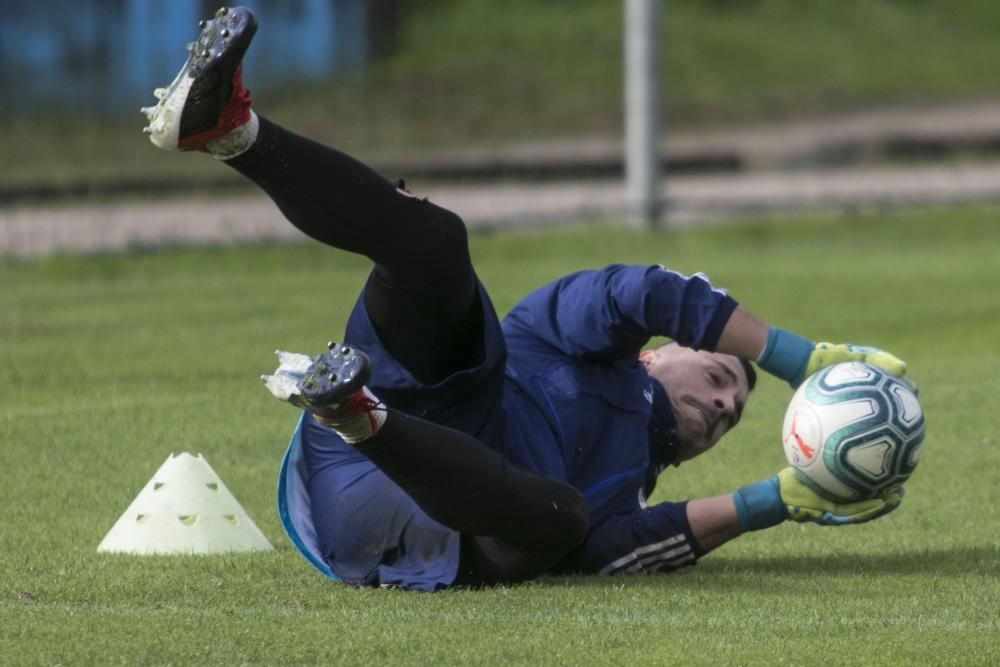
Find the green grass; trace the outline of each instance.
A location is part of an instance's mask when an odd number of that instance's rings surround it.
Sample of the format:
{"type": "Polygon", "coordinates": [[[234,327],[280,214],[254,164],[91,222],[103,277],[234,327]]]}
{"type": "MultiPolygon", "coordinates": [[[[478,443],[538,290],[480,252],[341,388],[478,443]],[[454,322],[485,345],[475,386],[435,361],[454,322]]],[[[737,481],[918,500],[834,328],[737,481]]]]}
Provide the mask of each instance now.
{"type": "MultiPolygon", "coordinates": [[[[622,3],[605,0],[473,0],[426,2],[410,3],[396,52],[364,71],[311,85],[258,91],[251,72],[245,73],[263,114],[320,141],[343,147],[369,160],[423,155],[427,149],[468,144],[486,145],[538,138],[622,135],[622,3]]],[[[983,2],[950,3],[939,0],[848,0],[817,2],[790,0],[677,0],[665,5],[661,26],[664,86],[664,116],[673,131],[745,121],[768,121],[795,116],[824,114],[876,105],[933,103],[986,98],[1000,93],[993,66],[1000,58],[1000,4],[983,2]]],[[[74,116],[42,116],[17,122],[0,117],[0,139],[6,155],[19,157],[0,173],[0,185],[46,182],[103,182],[125,177],[147,179],[212,175],[208,167],[158,156],[139,132],[143,124],[137,108],[153,102],[151,95],[127,106],[121,117],[82,120],[74,116]]],[[[165,83],[174,72],[163,72],[165,83]]]]}
{"type": "MultiPolygon", "coordinates": [[[[814,338],[862,341],[887,347],[907,360],[921,387],[928,428],[925,454],[898,512],[870,525],[840,529],[787,525],[740,538],[682,573],[634,578],[560,577],[509,588],[424,594],[354,589],[325,581],[298,557],[283,536],[273,506],[274,477],[296,415],[267,396],[255,377],[272,367],[272,348],[313,351],[341,333],[345,315],[367,271],[363,261],[316,246],[165,250],[158,253],[0,263],[0,430],[3,434],[0,479],[6,510],[0,517],[0,644],[6,664],[538,664],[983,665],[1000,662],[1000,549],[995,472],[1000,466],[994,399],[1000,392],[996,287],[1000,282],[998,209],[961,209],[899,216],[772,223],[662,234],[590,229],[471,238],[476,265],[501,312],[536,284],[568,271],[615,261],[661,262],[686,272],[703,270],[759,315],[814,338]],[[169,453],[202,452],[275,547],[273,553],[218,557],[134,557],[97,554],[96,545],[169,453]]],[[[764,376],[739,429],[710,454],[663,475],[657,499],[712,495],[764,477],[784,465],[778,431],[789,388],[764,376]]]]}

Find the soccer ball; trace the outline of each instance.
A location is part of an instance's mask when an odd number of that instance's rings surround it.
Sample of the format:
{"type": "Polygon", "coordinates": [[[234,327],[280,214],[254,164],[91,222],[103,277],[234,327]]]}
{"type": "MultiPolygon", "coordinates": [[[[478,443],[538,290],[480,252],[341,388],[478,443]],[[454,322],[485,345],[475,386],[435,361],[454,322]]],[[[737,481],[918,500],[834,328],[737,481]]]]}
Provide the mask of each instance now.
{"type": "Polygon", "coordinates": [[[917,396],[908,384],[872,365],[859,362],[847,362],[825,368],[806,379],[793,395],[786,411],[782,433],[784,450],[789,463],[801,472],[800,478],[816,492],[834,501],[855,501],[868,499],[905,482],[915,469],[920,457],[924,435],[924,418],[917,396]]]}

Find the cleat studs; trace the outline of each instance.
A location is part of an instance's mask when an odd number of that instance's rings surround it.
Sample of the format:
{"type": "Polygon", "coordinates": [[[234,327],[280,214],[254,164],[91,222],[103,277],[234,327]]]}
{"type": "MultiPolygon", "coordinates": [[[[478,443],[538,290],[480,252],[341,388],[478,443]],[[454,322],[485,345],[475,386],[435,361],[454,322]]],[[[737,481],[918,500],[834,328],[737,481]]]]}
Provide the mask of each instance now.
{"type": "Polygon", "coordinates": [[[228,7],[222,6],[224,7],[220,7],[218,11],[216,12],[216,16],[224,16],[229,13],[228,12],[228,7]]]}
{"type": "Polygon", "coordinates": [[[142,129],[143,134],[147,135],[151,135],[153,132],[152,128],[149,126],[147,126],[142,129]]]}
{"type": "Polygon", "coordinates": [[[200,20],[198,25],[200,29],[204,29],[208,25],[208,21],[206,20],[200,20]]]}
{"type": "Polygon", "coordinates": [[[157,107],[143,107],[139,110],[149,119],[153,119],[152,118],[157,107]]]}
{"type": "Polygon", "coordinates": [[[209,50],[206,48],[201,51],[200,56],[203,58],[209,58],[211,54],[209,50]]]}
{"type": "Polygon", "coordinates": [[[229,38],[231,33],[228,29],[223,29],[220,33],[223,38],[227,39],[229,38]]]}
{"type": "Polygon", "coordinates": [[[328,376],[329,381],[332,383],[336,383],[338,379],[337,375],[332,373],[328,376]]]}
{"type": "Polygon", "coordinates": [[[189,52],[193,52],[197,46],[197,42],[189,42],[190,43],[187,43],[185,49],[189,52]]]}
{"type": "Polygon", "coordinates": [[[347,347],[343,347],[341,350],[341,354],[345,357],[350,356],[351,352],[351,349],[347,347]]]}
{"type": "Polygon", "coordinates": [[[154,96],[158,99],[162,99],[166,96],[167,92],[167,88],[158,88],[154,90],[154,96]]]}
{"type": "Polygon", "coordinates": [[[337,344],[333,341],[329,341],[327,345],[329,350],[331,350],[331,351],[335,348],[337,344]]]}

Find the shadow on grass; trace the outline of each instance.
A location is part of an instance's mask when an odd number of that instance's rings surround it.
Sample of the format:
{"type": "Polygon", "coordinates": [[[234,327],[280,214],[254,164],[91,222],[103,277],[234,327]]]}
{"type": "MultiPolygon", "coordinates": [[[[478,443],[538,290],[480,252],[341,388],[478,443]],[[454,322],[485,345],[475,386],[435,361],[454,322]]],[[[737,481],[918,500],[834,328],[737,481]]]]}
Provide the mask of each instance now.
{"type": "Polygon", "coordinates": [[[971,547],[958,547],[877,554],[855,554],[851,553],[729,559],[720,557],[713,564],[713,570],[722,567],[727,571],[742,572],[793,574],[808,574],[820,572],[825,576],[856,576],[860,574],[961,576],[974,575],[1000,575],[1000,547],[993,546],[971,547]]]}
{"type": "MultiPolygon", "coordinates": [[[[726,558],[709,556],[695,568],[679,571],[677,579],[684,581],[686,573],[696,574],[702,585],[707,577],[755,577],[761,575],[801,576],[848,577],[882,575],[911,575],[943,577],[976,576],[1000,577],[1000,545],[994,546],[945,548],[881,554],[859,554],[846,552],[838,554],[726,558]]],[[[566,576],[545,578],[537,582],[542,585],[611,587],[627,582],[642,581],[643,577],[566,576]]],[[[653,574],[657,580],[663,577],[653,574]]]]}

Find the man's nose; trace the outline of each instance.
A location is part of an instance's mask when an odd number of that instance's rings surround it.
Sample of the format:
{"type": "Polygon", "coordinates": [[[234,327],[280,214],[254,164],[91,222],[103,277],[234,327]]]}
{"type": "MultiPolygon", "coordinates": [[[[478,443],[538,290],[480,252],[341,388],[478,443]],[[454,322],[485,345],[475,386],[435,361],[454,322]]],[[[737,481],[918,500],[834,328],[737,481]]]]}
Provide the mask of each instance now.
{"type": "Polygon", "coordinates": [[[727,397],[721,396],[716,396],[714,399],[714,404],[720,413],[726,416],[730,416],[734,411],[734,402],[727,397]]]}

